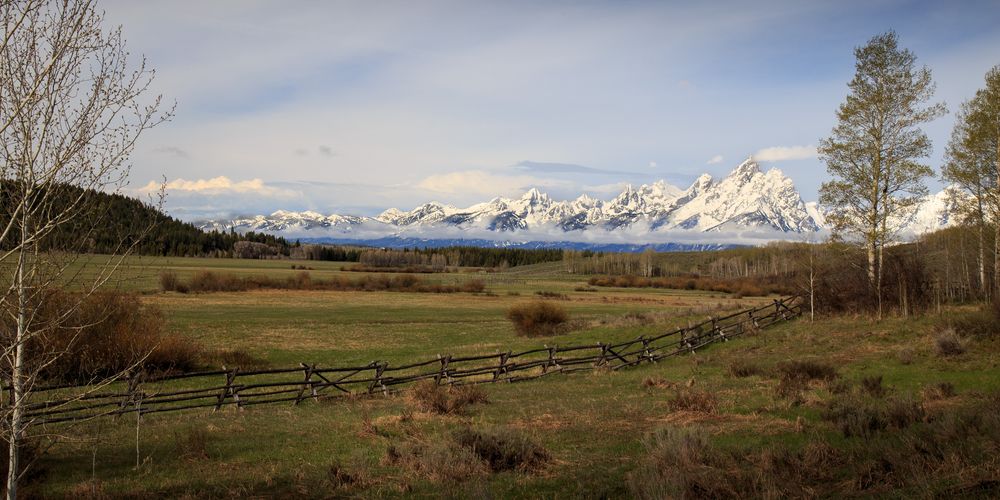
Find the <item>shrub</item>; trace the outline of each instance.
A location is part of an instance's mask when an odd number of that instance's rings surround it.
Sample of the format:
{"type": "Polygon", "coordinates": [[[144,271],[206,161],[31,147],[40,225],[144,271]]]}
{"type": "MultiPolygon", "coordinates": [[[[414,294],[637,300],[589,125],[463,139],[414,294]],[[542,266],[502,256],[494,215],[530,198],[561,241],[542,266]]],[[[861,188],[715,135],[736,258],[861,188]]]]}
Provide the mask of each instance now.
{"type": "Polygon", "coordinates": [[[886,390],[882,383],[884,378],[880,375],[878,376],[867,376],[861,379],[861,388],[869,395],[876,398],[879,398],[885,395],[886,390]]]}
{"type": "Polygon", "coordinates": [[[180,281],[175,272],[165,271],[159,274],[159,281],[161,290],[165,292],[168,291],[178,291],[178,286],[180,285],[180,281]]]}
{"type": "Polygon", "coordinates": [[[833,381],[839,376],[835,368],[825,363],[814,361],[791,361],[778,364],[776,370],[779,382],[775,390],[780,397],[789,398],[798,401],[802,393],[808,386],[810,381],[817,380],[822,380],[829,383],[833,381]]]}
{"type": "Polygon", "coordinates": [[[924,400],[931,401],[952,398],[957,394],[954,385],[948,382],[938,382],[938,383],[927,386],[922,389],[922,395],[924,400]]]}
{"type": "Polygon", "coordinates": [[[550,459],[549,453],[542,447],[527,437],[512,429],[502,428],[489,431],[475,430],[468,428],[461,430],[454,434],[455,441],[460,445],[470,450],[481,459],[486,462],[491,470],[496,472],[510,470],[529,471],[539,467],[550,459]]]}
{"type": "Polygon", "coordinates": [[[816,380],[831,380],[838,377],[838,373],[834,367],[825,363],[814,361],[791,361],[782,363],[777,366],[777,370],[781,377],[787,379],[816,380]]]}
{"type": "Polygon", "coordinates": [[[408,441],[395,445],[390,445],[387,449],[384,461],[387,465],[399,466],[430,480],[440,482],[460,482],[484,474],[487,470],[485,463],[469,448],[457,445],[453,440],[433,440],[426,443],[408,441]]]}
{"type": "Polygon", "coordinates": [[[462,414],[468,406],[479,403],[488,403],[488,395],[480,386],[470,385],[441,387],[431,380],[427,380],[417,384],[410,390],[410,397],[421,410],[442,415],[447,414],[462,414]]]}
{"type": "Polygon", "coordinates": [[[936,335],[934,341],[935,348],[938,355],[944,357],[956,356],[964,353],[966,349],[964,339],[957,335],[954,329],[950,328],[946,328],[936,335]]]}
{"type": "Polygon", "coordinates": [[[364,275],[354,279],[343,276],[337,276],[326,279],[315,279],[306,271],[297,273],[293,276],[282,279],[265,276],[242,276],[208,271],[200,271],[193,276],[187,284],[173,276],[164,278],[161,274],[161,287],[165,289],[169,288],[182,293],[236,292],[263,289],[296,290],[374,291],[395,291],[421,293],[455,293],[460,292],[481,293],[487,290],[482,280],[473,279],[459,285],[446,285],[438,283],[428,283],[421,278],[411,274],[402,274],[394,276],[380,275],[364,275]]]}
{"type": "Polygon", "coordinates": [[[479,279],[473,279],[468,281],[467,281],[461,285],[461,289],[463,292],[476,293],[482,293],[486,289],[485,285],[483,281],[479,279]]]}
{"type": "Polygon", "coordinates": [[[727,498],[736,496],[726,485],[726,472],[716,464],[720,459],[714,449],[710,447],[707,434],[703,431],[689,428],[675,428],[669,427],[656,430],[643,440],[647,455],[636,471],[629,476],[628,484],[634,497],[645,499],[678,498],[727,498]]]}
{"type": "Polygon", "coordinates": [[[909,365],[913,363],[915,357],[915,353],[913,349],[908,347],[904,347],[897,352],[897,358],[900,363],[904,365],[909,365]]]}
{"type": "Polygon", "coordinates": [[[691,411],[707,413],[714,413],[718,405],[716,397],[711,393],[705,391],[701,391],[688,389],[683,389],[674,391],[674,395],[667,400],[669,411],[691,411]]]}
{"type": "Polygon", "coordinates": [[[839,427],[845,437],[856,436],[866,438],[870,438],[876,434],[889,428],[903,429],[926,418],[923,407],[916,401],[908,397],[894,397],[881,400],[874,400],[870,398],[852,394],[838,397],[831,400],[822,414],[823,418],[839,427]]]}
{"type": "Polygon", "coordinates": [[[964,312],[953,316],[947,317],[941,322],[942,330],[951,329],[962,337],[983,338],[989,338],[996,337],[1000,332],[1000,299],[992,303],[989,307],[976,311],[964,312]]]}
{"type": "Polygon", "coordinates": [[[512,306],[507,313],[507,317],[513,324],[517,333],[522,336],[528,337],[554,335],[559,333],[568,320],[568,314],[562,306],[544,301],[536,301],[512,306]]]}
{"type": "Polygon", "coordinates": [[[164,317],[157,307],[142,304],[136,295],[117,291],[104,291],[86,295],[51,290],[42,297],[35,321],[39,325],[45,325],[29,350],[34,356],[28,362],[38,364],[42,378],[49,381],[72,382],[87,382],[99,378],[115,375],[136,367],[149,371],[188,371],[196,366],[200,348],[188,339],[164,332],[164,317]]]}

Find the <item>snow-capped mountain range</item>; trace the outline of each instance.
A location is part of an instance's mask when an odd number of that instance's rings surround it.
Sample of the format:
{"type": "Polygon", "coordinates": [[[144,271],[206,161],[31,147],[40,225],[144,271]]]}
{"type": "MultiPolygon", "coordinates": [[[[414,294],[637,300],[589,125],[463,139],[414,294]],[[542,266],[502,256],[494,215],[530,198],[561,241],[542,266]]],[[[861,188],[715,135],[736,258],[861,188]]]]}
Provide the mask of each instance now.
{"type": "MultiPolygon", "coordinates": [[[[805,203],[790,179],[777,169],[763,171],[755,161],[747,159],[724,178],[716,179],[706,173],[684,190],[661,181],[635,188],[630,185],[614,199],[606,201],[583,195],[574,200],[556,201],[534,187],[517,199],[497,198],[465,208],[430,202],[406,212],[392,207],[375,217],[321,214],[313,211],[293,212],[280,210],[271,214],[201,222],[199,226],[206,230],[263,232],[310,240],[370,240],[390,238],[432,240],[472,240],[506,242],[567,242],[635,245],[665,243],[716,244],[754,244],[774,240],[819,240],[826,229],[824,210],[814,202],[805,203]]],[[[905,225],[907,233],[918,234],[947,226],[952,222],[953,201],[946,191],[926,197],[917,211],[905,225]]]]}

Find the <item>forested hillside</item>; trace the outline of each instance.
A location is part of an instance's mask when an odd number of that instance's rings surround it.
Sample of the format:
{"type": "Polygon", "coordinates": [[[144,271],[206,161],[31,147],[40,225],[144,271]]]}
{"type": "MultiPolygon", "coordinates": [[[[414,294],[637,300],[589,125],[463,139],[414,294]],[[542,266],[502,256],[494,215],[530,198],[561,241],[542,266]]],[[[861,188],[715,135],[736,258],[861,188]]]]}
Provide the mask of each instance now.
{"type": "MultiPolygon", "coordinates": [[[[74,202],[79,208],[79,216],[68,223],[57,226],[42,239],[41,247],[46,250],[60,250],[87,253],[116,253],[131,247],[133,252],[142,255],[177,256],[232,256],[234,244],[243,241],[263,243],[275,249],[275,253],[288,255],[290,245],[282,238],[264,234],[205,232],[190,224],[178,220],[165,214],[153,205],[116,193],[107,193],[62,185],[51,188],[60,190],[54,205],[66,206],[74,202]]],[[[21,193],[13,182],[6,182],[0,188],[0,226],[6,228],[13,215],[16,200],[20,199],[21,193]]],[[[7,248],[21,236],[16,223],[1,243],[0,247],[7,248]]]]}

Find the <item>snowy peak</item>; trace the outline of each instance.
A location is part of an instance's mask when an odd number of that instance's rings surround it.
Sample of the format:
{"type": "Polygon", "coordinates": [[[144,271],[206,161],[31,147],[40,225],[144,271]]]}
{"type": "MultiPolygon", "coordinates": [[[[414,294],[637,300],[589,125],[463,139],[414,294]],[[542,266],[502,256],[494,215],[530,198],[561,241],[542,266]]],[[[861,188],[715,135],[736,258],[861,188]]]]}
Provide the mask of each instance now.
{"type": "MultiPolygon", "coordinates": [[[[201,224],[204,229],[268,232],[299,237],[359,238],[361,233],[398,237],[431,237],[438,234],[448,234],[450,238],[495,236],[499,239],[542,237],[546,239],[557,233],[558,237],[591,241],[597,238],[624,238],[631,242],[646,235],[649,241],[661,240],[667,234],[704,234],[715,242],[729,234],[738,239],[745,233],[772,235],[771,240],[818,232],[827,225],[824,209],[814,202],[804,203],[793,182],[782,171],[774,168],[764,171],[751,156],[718,181],[705,173],[684,190],[662,181],[636,187],[630,184],[611,200],[605,201],[584,194],[573,200],[556,201],[539,189],[531,188],[515,199],[498,197],[463,209],[433,201],[407,211],[391,208],[372,218],[322,214],[314,211],[295,212],[279,210],[268,216],[243,217],[228,221],[208,221],[201,224]]],[[[956,196],[947,190],[925,198],[916,212],[903,223],[911,234],[927,232],[954,223],[956,196]]]]}
{"type": "Polygon", "coordinates": [[[734,182],[743,183],[747,182],[762,171],[758,163],[754,161],[752,157],[748,157],[727,176],[727,179],[732,179],[734,182]]]}

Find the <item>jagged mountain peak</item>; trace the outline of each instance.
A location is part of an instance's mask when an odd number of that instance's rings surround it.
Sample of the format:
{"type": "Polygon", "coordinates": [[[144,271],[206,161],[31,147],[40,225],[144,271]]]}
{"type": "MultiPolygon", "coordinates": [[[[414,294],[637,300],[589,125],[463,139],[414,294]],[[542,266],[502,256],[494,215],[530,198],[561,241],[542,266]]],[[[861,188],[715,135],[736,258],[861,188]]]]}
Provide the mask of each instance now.
{"type": "Polygon", "coordinates": [[[536,188],[532,187],[521,196],[521,200],[536,202],[549,200],[549,196],[545,193],[536,188]]]}
{"type": "MultiPolygon", "coordinates": [[[[792,181],[781,170],[773,168],[765,171],[751,156],[718,181],[705,173],[683,190],[661,180],[638,186],[626,184],[618,195],[607,202],[584,194],[572,200],[556,201],[538,188],[530,188],[517,199],[498,197],[462,209],[431,200],[406,212],[392,207],[375,217],[325,216],[314,211],[294,212],[279,209],[269,216],[247,217],[225,222],[211,221],[202,224],[202,228],[270,232],[288,236],[309,237],[308,232],[324,231],[341,237],[372,233],[383,236],[406,237],[447,234],[452,238],[465,234],[475,238],[494,233],[499,238],[529,238],[533,235],[565,234],[588,241],[613,234],[620,234],[632,240],[646,234],[654,240],[657,233],[711,233],[714,241],[719,235],[752,233],[780,235],[816,232],[826,225],[824,210],[815,203],[804,203],[792,181]]],[[[919,233],[953,223],[948,215],[951,205],[950,198],[943,193],[927,197],[921,210],[907,222],[919,233]]]]}
{"type": "Polygon", "coordinates": [[[756,176],[762,173],[760,166],[751,156],[746,159],[728,174],[725,180],[731,180],[740,183],[744,183],[748,182],[756,176]]]}

